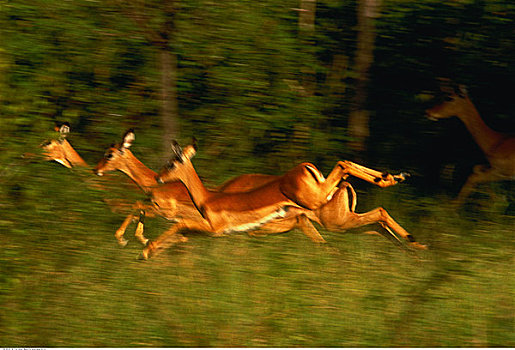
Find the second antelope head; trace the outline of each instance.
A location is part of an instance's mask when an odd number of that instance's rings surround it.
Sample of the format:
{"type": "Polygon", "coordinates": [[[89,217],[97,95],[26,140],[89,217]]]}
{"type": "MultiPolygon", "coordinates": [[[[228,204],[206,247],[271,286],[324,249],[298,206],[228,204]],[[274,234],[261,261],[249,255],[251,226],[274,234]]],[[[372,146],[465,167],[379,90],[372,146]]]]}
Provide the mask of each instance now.
{"type": "Polygon", "coordinates": [[[187,146],[183,149],[176,140],[173,140],[171,146],[172,152],[172,156],[156,177],[156,179],[159,183],[163,183],[180,180],[186,176],[187,176],[187,169],[192,167],[191,160],[195,155],[197,148],[196,140],[193,137],[192,144],[187,146]]]}
{"type": "Polygon", "coordinates": [[[95,174],[101,176],[106,172],[118,170],[123,170],[127,165],[130,160],[132,155],[129,149],[135,139],[134,129],[129,129],[124,133],[122,140],[119,144],[113,145],[107,149],[103,157],[94,169],[95,174]]]}

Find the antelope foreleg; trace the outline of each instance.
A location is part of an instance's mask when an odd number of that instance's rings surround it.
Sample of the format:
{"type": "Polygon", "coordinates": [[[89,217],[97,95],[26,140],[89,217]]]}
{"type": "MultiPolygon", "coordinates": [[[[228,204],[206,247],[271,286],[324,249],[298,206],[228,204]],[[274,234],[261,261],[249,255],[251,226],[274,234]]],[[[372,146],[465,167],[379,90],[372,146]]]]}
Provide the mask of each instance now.
{"type": "Polygon", "coordinates": [[[357,164],[349,161],[338,161],[336,165],[321,185],[320,189],[321,189],[323,195],[327,195],[329,200],[337,187],[341,181],[346,179],[351,175],[381,187],[386,187],[394,185],[403,180],[409,175],[403,173],[394,176],[385,172],[383,173],[357,164]]]}
{"type": "Polygon", "coordinates": [[[144,231],[144,219],[147,215],[146,210],[149,210],[151,214],[150,216],[155,216],[155,212],[154,207],[145,205],[138,201],[134,204],[132,208],[133,212],[127,216],[121,225],[117,230],[115,234],[115,237],[122,248],[127,245],[128,241],[124,237],[127,228],[132,221],[138,219],[138,221],[135,233],[135,237],[144,245],[149,241],[145,238],[143,233],[144,231]],[[137,210],[137,214],[135,213],[137,210]]]}
{"type": "Polygon", "coordinates": [[[138,221],[135,233],[135,237],[145,246],[146,246],[149,240],[148,239],[144,237],[144,224],[145,214],[145,210],[140,210],[139,217],[139,221],[138,221]]]}
{"type": "Polygon", "coordinates": [[[207,222],[200,222],[192,220],[181,220],[168,230],[162,234],[154,241],[148,241],[148,243],[141,253],[140,258],[146,260],[160,253],[164,249],[178,242],[186,242],[187,238],[182,235],[180,231],[197,231],[214,233],[207,222]]]}
{"type": "Polygon", "coordinates": [[[320,243],[326,243],[325,239],[321,236],[319,232],[314,226],[308,218],[308,217],[304,215],[301,215],[297,217],[297,222],[299,227],[306,236],[310,238],[313,242],[320,243]]]}
{"type": "Polygon", "coordinates": [[[457,197],[454,201],[454,206],[461,206],[467,198],[475,189],[478,184],[482,183],[498,181],[505,179],[500,175],[492,168],[484,167],[486,166],[474,166],[474,171],[467,179],[467,180],[461,189],[457,197]]]}
{"type": "Polygon", "coordinates": [[[122,223],[115,233],[115,237],[118,241],[119,245],[123,247],[127,245],[128,241],[123,237],[126,230],[131,221],[137,217],[137,216],[131,213],[126,218],[122,223]]]}

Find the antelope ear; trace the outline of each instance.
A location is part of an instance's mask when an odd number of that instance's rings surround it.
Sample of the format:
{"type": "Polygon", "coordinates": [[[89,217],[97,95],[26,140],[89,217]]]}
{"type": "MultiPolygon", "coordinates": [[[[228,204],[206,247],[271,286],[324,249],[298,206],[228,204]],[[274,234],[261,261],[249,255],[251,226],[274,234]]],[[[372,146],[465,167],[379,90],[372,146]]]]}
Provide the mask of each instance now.
{"type": "Polygon", "coordinates": [[[62,137],[66,137],[67,135],[70,131],[70,124],[67,122],[65,122],[60,126],[58,131],[59,131],[62,137]]]}
{"type": "Polygon", "coordinates": [[[452,94],[455,92],[453,86],[452,80],[446,77],[438,77],[437,79],[439,83],[439,85],[440,91],[446,94],[452,94]]]}
{"type": "Polygon", "coordinates": [[[123,137],[123,140],[119,149],[122,150],[130,148],[132,144],[135,139],[135,134],[133,129],[131,128],[126,131],[123,137]]]}
{"type": "Polygon", "coordinates": [[[465,98],[468,94],[467,89],[465,85],[460,84],[459,86],[458,84],[458,89],[457,89],[458,94],[461,98],[465,98]]]}
{"type": "Polygon", "coordinates": [[[184,148],[183,153],[183,159],[186,158],[189,160],[195,156],[196,154],[196,150],[197,150],[195,146],[193,145],[188,145],[188,146],[184,148]]]}
{"type": "Polygon", "coordinates": [[[189,160],[195,156],[198,148],[197,145],[197,141],[195,137],[193,137],[192,140],[191,144],[187,146],[182,150],[183,158],[183,159],[186,158],[189,160]]]}
{"type": "Polygon", "coordinates": [[[197,139],[194,137],[192,137],[191,145],[194,149],[196,152],[198,149],[197,139]]]}
{"type": "Polygon", "coordinates": [[[171,144],[171,148],[173,153],[173,157],[175,160],[179,160],[182,163],[184,159],[182,148],[176,140],[172,140],[171,144]]]}

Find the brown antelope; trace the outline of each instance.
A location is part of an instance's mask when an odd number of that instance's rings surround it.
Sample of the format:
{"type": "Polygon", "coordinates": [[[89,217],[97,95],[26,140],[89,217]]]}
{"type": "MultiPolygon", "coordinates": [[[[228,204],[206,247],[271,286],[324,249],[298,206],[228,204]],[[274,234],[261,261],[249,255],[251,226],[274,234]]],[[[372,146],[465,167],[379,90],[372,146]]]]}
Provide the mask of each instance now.
{"type": "Polygon", "coordinates": [[[185,185],[195,206],[202,216],[202,219],[185,219],[181,220],[155,240],[150,242],[140,255],[144,259],[148,259],[173,242],[184,240],[181,231],[198,231],[210,233],[214,236],[220,236],[237,231],[253,232],[253,234],[263,234],[287,232],[298,224],[313,241],[325,242],[309,220],[321,223],[329,229],[346,229],[373,223],[380,223],[395,237],[393,231],[410,242],[413,247],[424,249],[424,245],[417,243],[412,236],[393,220],[384,209],[380,208],[364,214],[355,214],[356,194],[349,183],[342,181],[351,175],[383,187],[391,186],[405,179],[405,173],[394,176],[367,168],[348,161],[340,161],[326,179],[314,165],[303,162],[278,178],[246,192],[232,193],[213,192],[206,189],[197,174],[191,162],[193,148],[188,147],[184,152],[175,141],[172,146],[174,156],[162,170],[156,179],[160,182],[179,180],[185,185]],[[352,203],[349,199],[349,192],[353,196],[352,203]]]}
{"type": "Polygon", "coordinates": [[[463,86],[460,86],[458,91],[452,91],[444,102],[425,111],[429,119],[436,120],[448,118],[455,116],[459,118],[464,124],[488,160],[489,165],[476,165],[472,173],[468,178],[458,195],[455,202],[456,205],[461,205],[478,184],[504,180],[515,180],[515,135],[495,131],[488,127],[482,119],[463,86]]]}
{"type": "Polygon", "coordinates": [[[54,130],[60,133],[59,139],[54,139],[45,142],[40,146],[43,150],[43,155],[45,160],[57,162],[68,168],[72,168],[77,166],[82,167],[90,167],[79,154],[75,150],[66,139],[67,136],[70,131],[70,126],[67,121],[59,126],[56,126],[54,130]]]}

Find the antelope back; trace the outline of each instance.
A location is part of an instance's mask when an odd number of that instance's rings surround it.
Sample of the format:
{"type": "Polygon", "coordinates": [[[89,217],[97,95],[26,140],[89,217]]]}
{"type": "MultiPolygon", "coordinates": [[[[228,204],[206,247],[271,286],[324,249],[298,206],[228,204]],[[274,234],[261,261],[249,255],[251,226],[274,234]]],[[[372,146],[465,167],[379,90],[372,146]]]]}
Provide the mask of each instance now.
{"type": "Polygon", "coordinates": [[[313,210],[326,203],[328,194],[326,194],[321,191],[322,185],[325,181],[323,174],[311,163],[301,163],[286,173],[280,180],[280,190],[286,197],[302,207],[313,210]]]}

